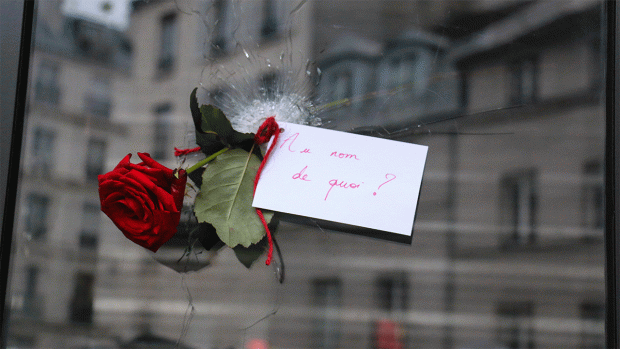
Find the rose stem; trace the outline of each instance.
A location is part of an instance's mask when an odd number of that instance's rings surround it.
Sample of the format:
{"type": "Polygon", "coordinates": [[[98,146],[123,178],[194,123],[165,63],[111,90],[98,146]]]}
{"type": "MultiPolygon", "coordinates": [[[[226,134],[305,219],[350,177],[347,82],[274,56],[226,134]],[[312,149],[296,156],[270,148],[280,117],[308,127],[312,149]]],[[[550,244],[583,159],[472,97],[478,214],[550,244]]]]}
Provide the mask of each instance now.
{"type": "Polygon", "coordinates": [[[198,162],[186,170],[186,173],[189,174],[205,165],[206,164],[216,158],[216,157],[229,150],[231,148],[225,148],[221,150],[198,162]]]}

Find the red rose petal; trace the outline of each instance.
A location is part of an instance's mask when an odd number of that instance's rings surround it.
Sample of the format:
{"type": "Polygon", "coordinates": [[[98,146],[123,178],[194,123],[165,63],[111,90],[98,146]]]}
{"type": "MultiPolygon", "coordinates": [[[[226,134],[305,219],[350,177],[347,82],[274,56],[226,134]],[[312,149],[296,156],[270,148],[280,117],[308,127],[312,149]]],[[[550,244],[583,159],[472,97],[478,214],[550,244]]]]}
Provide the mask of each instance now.
{"type": "Polygon", "coordinates": [[[98,176],[101,205],[102,210],[129,240],[155,252],[175,234],[180,220],[180,215],[187,177],[185,171],[179,171],[177,179],[174,171],[158,163],[145,153],[138,153],[143,163],[135,164],[130,163],[131,153],[124,157],[113,171],[98,176]]]}

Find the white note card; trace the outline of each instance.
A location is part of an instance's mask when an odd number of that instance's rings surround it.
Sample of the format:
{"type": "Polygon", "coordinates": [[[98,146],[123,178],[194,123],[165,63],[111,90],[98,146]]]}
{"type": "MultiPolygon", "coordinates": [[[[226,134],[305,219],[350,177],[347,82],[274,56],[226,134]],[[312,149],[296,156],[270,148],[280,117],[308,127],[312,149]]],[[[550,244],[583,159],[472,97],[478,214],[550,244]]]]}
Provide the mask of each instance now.
{"type": "Polygon", "coordinates": [[[383,231],[407,236],[411,236],[428,148],[425,146],[294,124],[279,123],[283,130],[260,176],[253,202],[254,207],[383,231]]]}

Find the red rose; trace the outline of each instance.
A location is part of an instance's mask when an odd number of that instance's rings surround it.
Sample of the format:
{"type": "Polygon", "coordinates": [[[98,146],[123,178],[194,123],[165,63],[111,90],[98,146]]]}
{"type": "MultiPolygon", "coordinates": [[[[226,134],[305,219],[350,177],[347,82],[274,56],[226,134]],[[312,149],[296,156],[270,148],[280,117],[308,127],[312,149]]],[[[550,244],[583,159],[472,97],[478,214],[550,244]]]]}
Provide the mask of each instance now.
{"type": "Polygon", "coordinates": [[[139,164],[130,163],[131,154],[127,155],[111,172],[98,176],[101,205],[101,209],[123,233],[130,240],[146,248],[155,252],[175,234],[179,222],[187,178],[186,171],[181,169],[176,173],[155,161],[146,153],[137,153],[143,162],[139,164]]]}

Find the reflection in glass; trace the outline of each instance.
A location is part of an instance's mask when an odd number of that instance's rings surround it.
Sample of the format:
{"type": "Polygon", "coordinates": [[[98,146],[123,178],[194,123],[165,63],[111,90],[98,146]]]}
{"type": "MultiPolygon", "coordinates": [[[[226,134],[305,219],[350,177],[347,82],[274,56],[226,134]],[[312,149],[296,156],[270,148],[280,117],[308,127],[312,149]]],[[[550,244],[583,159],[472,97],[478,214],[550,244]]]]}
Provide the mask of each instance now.
{"type": "MultiPolygon", "coordinates": [[[[125,26],[108,27],[102,19],[117,9],[94,7],[95,17],[60,11],[66,0],[39,1],[32,58],[31,86],[24,142],[9,301],[11,310],[6,319],[9,348],[123,348],[156,346],[220,349],[293,348],[602,348],[604,344],[604,108],[602,94],[604,64],[603,5],[601,1],[227,1],[127,1],[131,13],[125,26]],[[128,153],[147,152],[170,168],[195,162],[174,157],[174,148],[194,147],[188,95],[197,86],[199,100],[229,110],[289,94],[304,94],[327,128],[430,146],[411,246],[281,221],[276,233],[287,275],[281,285],[261,259],[249,270],[239,264],[230,248],[216,255],[186,248],[194,221],[184,216],[182,237],[154,255],[127,240],[99,209],[96,176],[110,170],[128,153]]],[[[108,1],[108,6],[123,6],[123,1],[108,1]]]]}

